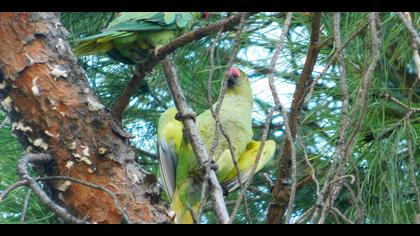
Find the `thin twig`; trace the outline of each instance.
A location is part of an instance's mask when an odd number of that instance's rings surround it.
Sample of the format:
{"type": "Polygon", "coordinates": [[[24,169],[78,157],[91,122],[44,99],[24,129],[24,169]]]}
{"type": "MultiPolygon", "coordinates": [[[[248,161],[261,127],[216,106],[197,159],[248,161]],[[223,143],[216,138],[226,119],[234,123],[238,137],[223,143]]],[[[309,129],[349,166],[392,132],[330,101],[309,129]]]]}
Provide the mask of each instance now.
{"type": "MultiPolygon", "coordinates": [[[[350,123],[348,115],[348,111],[350,98],[348,90],[347,80],[346,75],[346,70],[344,58],[344,54],[341,43],[340,20],[341,16],[339,12],[335,12],[333,17],[334,33],[335,44],[340,50],[337,51],[337,58],[339,63],[340,83],[340,87],[342,91],[343,95],[342,105],[341,110],[341,115],[339,127],[339,138],[337,146],[336,151],[333,158],[334,163],[332,164],[328,173],[327,174],[325,185],[321,193],[318,197],[317,203],[320,204],[321,201],[323,201],[324,195],[329,186],[334,182],[329,182],[330,177],[335,170],[338,177],[337,179],[341,180],[341,176],[344,175],[345,169],[345,164],[347,159],[346,154],[346,148],[347,150],[346,141],[346,134],[349,127],[350,123]],[[337,170],[335,168],[338,162],[337,170]]],[[[319,208],[316,208],[312,222],[315,218],[319,208]]],[[[323,213],[325,210],[328,204],[323,204],[323,213]]],[[[336,190],[340,188],[333,186],[336,190]]]]}
{"type": "MultiPolygon", "coordinates": [[[[381,44],[380,33],[379,28],[377,24],[377,13],[369,13],[369,22],[371,30],[373,47],[373,53],[371,62],[363,76],[356,100],[351,112],[349,120],[354,120],[356,113],[357,115],[356,122],[353,126],[354,128],[352,133],[349,138],[346,142],[345,149],[345,157],[349,156],[352,150],[358,134],[359,134],[362,123],[365,117],[367,111],[368,93],[369,88],[372,82],[373,75],[380,56],[380,48],[381,44]]],[[[330,204],[324,205],[322,211],[321,216],[318,222],[321,224],[325,222],[326,211],[328,211],[334,202],[340,191],[342,184],[338,184],[331,189],[333,189],[327,200],[330,204]]],[[[322,193],[325,194],[328,187],[331,183],[326,182],[322,193]]],[[[343,170],[340,170],[340,173],[337,172],[338,180],[343,173],[343,170]]],[[[329,170],[333,170],[334,166],[329,170]]],[[[339,163],[343,166],[345,164],[339,163]]]]}
{"type": "Polygon", "coordinates": [[[420,38],[417,31],[414,27],[412,23],[411,17],[409,12],[397,12],[398,15],[402,21],[405,25],[410,35],[412,41],[412,45],[416,48],[420,48],[420,38]]]}
{"type": "Polygon", "coordinates": [[[22,179],[22,181],[27,181],[26,185],[28,185],[35,195],[54,213],[65,221],[71,223],[81,224],[85,224],[90,223],[82,220],[81,220],[71,214],[65,209],[50,199],[50,198],[45,192],[38,184],[33,178],[31,178],[26,168],[28,163],[39,162],[43,163],[48,162],[54,160],[51,156],[47,154],[38,154],[26,153],[20,160],[17,167],[18,173],[22,179]]]}
{"type": "MultiPolygon", "coordinates": [[[[243,184],[241,180],[241,174],[236,155],[236,151],[229,136],[227,134],[220,120],[220,112],[227,89],[228,83],[228,77],[225,77],[222,83],[222,88],[219,94],[218,100],[215,106],[216,107],[215,111],[210,105],[210,110],[215,121],[216,128],[215,131],[215,139],[212,145],[211,150],[212,155],[213,155],[218,145],[220,138],[221,133],[227,142],[231,158],[235,168],[237,175],[236,175],[238,183],[241,189],[243,188],[243,184]]],[[[232,52],[227,64],[227,69],[228,71],[233,64],[236,57],[240,47],[240,40],[245,23],[245,16],[242,12],[241,18],[236,34],[235,40],[235,44],[232,50],[232,52]]],[[[249,222],[251,221],[247,204],[245,199],[245,213],[249,222]]]]}
{"type": "MultiPolygon", "coordinates": [[[[213,106],[212,95],[212,82],[214,71],[215,71],[214,56],[216,46],[221,35],[223,30],[223,26],[217,34],[210,49],[210,58],[209,56],[210,63],[210,68],[208,80],[208,96],[207,98],[208,106],[211,107],[213,106]]],[[[205,173],[204,180],[202,184],[201,194],[200,201],[200,206],[199,210],[197,214],[197,218],[200,219],[207,197],[207,191],[209,176],[210,174],[211,162],[207,162],[207,164],[205,167],[205,173]]],[[[209,156],[212,158],[214,153],[215,147],[210,150],[209,156]]]]}
{"type": "Polygon", "coordinates": [[[272,109],[271,109],[266,119],[264,131],[262,137],[260,146],[258,150],[256,159],[254,163],[250,173],[246,181],[245,180],[245,185],[241,190],[236,201],[229,220],[229,223],[232,223],[236,216],[240,206],[242,199],[246,193],[246,192],[250,185],[252,179],[255,174],[257,165],[258,165],[259,160],[261,157],[263,149],[265,144],[265,140],[266,140],[268,135],[269,125],[271,122],[273,114],[276,109],[274,108],[272,109]]]}
{"type": "MultiPolygon", "coordinates": [[[[385,99],[390,100],[394,102],[404,108],[408,110],[408,111],[412,111],[414,113],[420,112],[420,108],[416,108],[410,107],[410,106],[403,103],[403,102],[396,98],[392,96],[388,93],[387,92],[383,92],[382,95],[385,99]]],[[[410,101],[409,99],[409,103],[411,103],[410,101]]]]}
{"type": "Polygon", "coordinates": [[[25,220],[27,210],[29,203],[30,197],[32,192],[31,188],[30,190],[29,188],[25,198],[23,207],[21,215],[20,221],[22,224],[25,220]]]}
{"type": "Polygon", "coordinates": [[[16,182],[9,186],[4,190],[2,192],[0,196],[0,203],[7,197],[9,193],[19,187],[25,186],[27,185],[27,181],[25,180],[20,180],[16,182]]]}
{"type": "Polygon", "coordinates": [[[294,176],[290,176],[290,172],[293,172],[292,167],[294,161],[292,159],[294,155],[294,143],[292,143],[298,129],[298,119],[303,107],[303,103],[307,94],[308,85],[312,78],[312,73],[320,51],[318,46],[321,27],[321,17],[322,13],[318,12],[313,14],[311,26],[311,33],[308,51],[307,51],[305,63],[293,96],[289,115],[284,117],[285,121],[285,125],[288,124],[290,128],[290,136],[288,133],[288,128],[286,128],[286,141],[284,145],[283,154],[279,164],[279,174],[274,189],[273,187],[272,199],[269,205],[266,217],[266,222],[271,224],[280,223],[281,218],[292,205],[290,204],[294,197],[292,193],[293,190],[288,183],[290,178],[294,176]],[[288,198],[287,205],[285,201],[286,197],[288,198]],[[286,123],[286,117],[288,118],[286,123]],[[287,194],[290,196],[284,196],[287,194]]]}
{"type": "Polygon", "coordinates": [[[107,188],[103,187],[103,186],[88,182],[84,180],[68,176],[49,176],[47,177],[42,177],[34,179],[35,181],[54,180],[64,180],[69,181],[86,186],[87,187],[103,191],[107,193],[113,200],[115,206],[119,211],[122,215],[125,221],[129,224],[131,223],[129,219],[128,215],[124,209],[122,207],[119,202],[117,195],[113,192],[107,188]]]}
{"type": "Polygon", "coordinates": [[[338,58],[339,53],[343,52],[346,47],[353,41],[355,37],[363,31],[369,24],[369,22],[365,22],[354,32],[349,37],[341,47],[336,46],[336,50],[331,58],[327,64],[315,80],[312,81],[310,87],[306,100],[309,100],[312,96],[315,86],[321,78],[325,75],[328,70],[335,62],[338,58]]]}
{"type": "MultiPolygon", "coordinates": [[[[420,57],[419,55],[420,39],[416,30],[414,29],[410,14],[407,12],[403,13],[399,12],[397,14],[403,22],[409,32],[410,36],[411,36],[410,45],[413,52],[413,56],[417,72],[417,76],[409,91],[408,101],[409,105],[404,107],[409,110],[404,118],[407,130],[407,137],[409,160],[409,167],[411,178],[412,185],[416,194],[417,208],[420,213],[420,191],[418,187],[415,173],[417,168],[414,158],[413,140],[411,130],[410,117],[413,112],[420,111],[420,109],[416,109],[411,107],[412,103],[412,97],[415,91],[417,85],[420,80],[420,57]]],[[[394,103],[398,101],[397,99],[393,99],[394,103]]],[[[398,104],[402,105],[402,103],[398,103],[398,104]]]]}
{"type": "Polygon", "coordinates": [[[316,206],[311,206],[313,207],[310,207],[307,211],[302,214],[300,218],[299,218],[293,223],[295,224],[299,224],[303,223],[303,221],[307,219],[311,214],[314,211],[315,207],[316,206]]]}
{"type": "Polygon", "coordinates": [[[157,154],[149,152],[145,150],[135,147],[134,146],[134,151],[135,151],[137,155],[144,156],[148,157],[154,160],[158,160],[158,158],[157,154]]]}
{"type": "Polygon", "coordinates": [[[416,169],[417,171],[416,164],[414,158],[414,152],[412,142],[413,140],[411,132],[410,123],[409,117],[405,117],[406,126],[407,130],[407,141],[408,145],[409,163],[409,167],[411,178],[412,185],[416,194],[417,205],[418,209],[417,209],[420,213],[420,191],[417,184],[416,177],[416,169]]]}
{"type": "Polygon", "coordinates": [[[275,102],[275,106],[270,111],[268,115],[264,126],[263,133],[260,146],[258,151],[257,156],[247,180],[246,179],[246,184],[244,188],[242,188],[234,208],[231,215],[230,222],[234,222],[233,221],[241,203],[242,198],[246,195],[246,191],[250,184],[252,179],[255,175],[258,164],[261,158],[262,152],[264,148],[271,122],[272,118],[274,112],[278,109],[283,112],[284,117],[285,121],[286,129],[287,130],[288,125],[287,119],[287,115],[281,103],[278,98],[277,91],[274,84],[274,76],[276,64],[278,58],[282,50],[285,37],[288,31],[291,20],[293,13],[288,13],[277,45],[271,62],[271,66],[269,78],[269,82],[273,97],[275,102]]]}
{"type": "Polygon", "coordinates": [[[314,181],[316,188],[316,194],[319,199],[321,197],[320,188],[320,184],[317,178],[316,177],[315,169],[310,161],[306,151],[306,149],[303,143],[303,140],[298,136],[299,143],[302,149],[304,154],[304,158],[306,163],[310,169],[312,180],[314,181]]]}
{"type": "Polygon", "coordinates": [[[43,163],[48,162],[54,160],[51,156],[47,154],[36,154],[26,153],[21,159],[18,164],[18,172],[21,177],[25,183],[40,199],[52,211],[65,220],[72,223],[89,223],[81,220],[73,216],[60,206],[52,201],[46,194],[42,189],[36,182],[40,181],[51,180],[66,180],[92,188],[103,191],[110,195],[114,202],[115,206],[120,212],[124,220],[128,223],[130,223],[129,217],[125,211],[121,206],[115,193],[108,189],[102,186],[95,184],[79,179],[68,176],[51,176],[35,178],[30,177],[29,173],[27,172],[26,165],[30,163],[39,162],[43,163]]]}
{"type": "Polygon", "coordinates": [[[360,203],[360,199],[358,199],[352,188],[345,182],[344,181],[343,185],[348,191],[350,194],[352,201],[353,204],[355,208],[357,213],[357,217],[356,222],[357,223],[363,220],[364,213],[363,204],[361,201],[360,203]]]}
{"type": "Polygon", "coordinates": [[[347,218],[340,210],[335,207],[332,208],[333,212],[334,212],[347,223],[350,224],[354,224],[354,222],[347,218]]]}

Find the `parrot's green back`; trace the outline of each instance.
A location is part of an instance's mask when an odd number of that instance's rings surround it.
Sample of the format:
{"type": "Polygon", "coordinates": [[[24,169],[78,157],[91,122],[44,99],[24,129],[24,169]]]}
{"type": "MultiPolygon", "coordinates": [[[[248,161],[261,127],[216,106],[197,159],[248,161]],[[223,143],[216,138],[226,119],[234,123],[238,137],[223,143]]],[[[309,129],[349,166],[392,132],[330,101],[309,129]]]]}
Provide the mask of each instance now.
{"type": "Polygon", "coordinates": [[[145,61],[152,50],[165,45],[171,41],[177,36],[189,30],[195,21],[200,18],[200,13],[192,12],[124,12],[115,18],[102,33],[78,40],[79,44],[73,50],[77,56],[107,53],[112,58],[127,64],[137,64],[145,61]]]}

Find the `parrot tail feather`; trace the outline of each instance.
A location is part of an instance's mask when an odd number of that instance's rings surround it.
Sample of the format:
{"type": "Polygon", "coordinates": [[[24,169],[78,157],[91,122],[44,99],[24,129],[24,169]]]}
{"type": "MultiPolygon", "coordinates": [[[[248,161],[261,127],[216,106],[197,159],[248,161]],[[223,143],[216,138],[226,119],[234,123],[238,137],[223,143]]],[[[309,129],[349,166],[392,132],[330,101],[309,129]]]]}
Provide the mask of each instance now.
{"type": "MultiPolygon", "coordinates": [[[[175,223],[178,224],[193,224],[194,220],[192,215],[190,211],[191,209],[189,209],[183,203],[180,197],[178,190],[176,190],[173,196],[171,207],[172,210],[175,211],[176,216],[175,217],[175,223]]],[[[193,209],[198,207],[195,207],[191,210],[199,210],[197,209],[193,209]]]]}

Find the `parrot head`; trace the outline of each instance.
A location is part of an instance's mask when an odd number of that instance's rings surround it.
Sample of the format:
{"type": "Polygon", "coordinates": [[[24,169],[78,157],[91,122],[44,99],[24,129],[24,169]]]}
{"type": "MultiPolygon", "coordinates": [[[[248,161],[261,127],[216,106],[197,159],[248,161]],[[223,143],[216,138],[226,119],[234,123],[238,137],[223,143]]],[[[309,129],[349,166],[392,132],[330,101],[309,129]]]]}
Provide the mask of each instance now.
{"type": "Polygon", "coordinates": [[[241,71],[235,67],[232,66],[229,71],[228,76],[228,88],[233,88],[236,86],[243,84],[244,82],[248,82],[248,79],[246,75],[243,71],[241,71]]]}
{"type": "Polygon", "coordinates": [[[228,75],[227,86],[227,93],[233,93],[246,97],[251,101],[252,101],[252,93],[250,84],[247,76],[246,73],[232,66],[229,71],[228,75]]]}

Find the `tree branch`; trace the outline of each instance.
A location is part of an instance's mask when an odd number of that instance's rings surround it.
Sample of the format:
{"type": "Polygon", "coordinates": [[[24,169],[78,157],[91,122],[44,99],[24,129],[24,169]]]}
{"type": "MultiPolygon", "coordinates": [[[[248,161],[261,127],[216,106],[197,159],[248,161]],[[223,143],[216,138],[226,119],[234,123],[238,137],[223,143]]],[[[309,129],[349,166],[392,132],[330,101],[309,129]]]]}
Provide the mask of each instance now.
{"type": "Polygon", "coordinates": [[[30,198],[32,192],[31,188],[30,190],[29,188],[25,198],[23,207],[21,215],[20,221],[22,224],[25,220],[27,209],[29,204],[30,198]]]}
{"type": "MultiPolygon", "coordinates": [[[[298,120],[302,107],[303,103],[308,91],[308,85],[311,79],[314,66],[317,60],[320,49],[318,46],[321,23],[321,13],[314,13],[312,20],[310,42],[302,73],[294,93],[288,122],[290,127],[291,138],[293,139],[296,135],[298,120]]],[[[288,181],[292,163],[293,145],[290,139],[286,139],[283,153],[279,168],[279,175],[273,190],[272,199],[269,205],[266,218],[266,222],[271,224],[280,223],[280,218],[285,212],[288,205],[285,200],[286,198],[289,203],[291,189],[288,185],[288,181]]]]}
{"type": "MultiPolygon", "coordinates": [[[[212,97],[212,82],[213,76],[215,69],[214,59],[215,49],[218,42],[220,36],[221,36],[223,28],[221,28],[214,39],[213,43],[210,49],[210,55],[209,59],[210,63],[210,67],[208,81],[207,89],[208,93],[207,99],[208,105],[211,109],[213,104],[212,97]]],[[[201,194],[200,199],[200,207],[197,215],[198,220],[202,214],[203,208],[207,199],[207,191],[208,183],[211,167],[211,162],[210,163],[209,161],[205,167],[205,172],[204,181],[202,184],[201,194]]],[[[209,156],[213,159],[213,154],[215,149],[211,148],[209,156]]],[[[217,129],[219,127],[216,127],[216,131],[217,129]]]]}
{"type": "MultiPolygon", "coordinates": [[[[192,114],[191,110],[188,106],[179,83],[178,77],[172,61],[171,59],[167,58],[161,62],[168,85],[176,107],[181,116],[187,118],[182,120],[187,135],[190,141],[196,158],[200,166],[203,166],[206,161],[211,161],[202,139],[199,134],[194,118],[185,116],[188,114],[192,114]]],[[[212,198],[213,207],[215,211],[218,222],[223,224],[228,222],[229,216],[223,196],[223,191],[218,181],[214,170],[210,170],[209,180],[210,184],[210,194],[212,198]]]]}
{"type": "MultiPolygon", "coordinates": [[[[329,204],[323,204],[321,215],[318,221],[319,224],[324,223],[326,215],[331,209],[343,185],[343,181],[340,180],[347,176],[345,176],[345,169],[344,167],[347,160],[350,155],[358,134],[360,133],[361,126],[366,114],[368,98],[368,91],[371,84],[375,69],[380,57],[380,51],[381,41],[378,17],[378,13],[369,13],[369,22],[371,30],[373,47],[373,52],[372,59],[367,69],[363,75],[360,87],[350,115],[349,117],[342,121],[347,124],[341,124],[345,130],[350,124],[344,121],[355,120],[354,130],[346,141],[340,140],[346,144],[339,145],[341,154],[336,156],[342,158],[338,160],[333,160],[333,164],[330,169],[327,175],[324,187],[322,191],[322,196],[326,193],[330,185],[332,185],[331,190],[326,202],[329,204]],[[329,182],[329,177],[336,171],[335,180],[329,182]],[[337,162],[340,165],[335,169],[337,162]],[[333,186],[333,182],[339,182],[333,186]],[[357,118],[355,118],[357,113],[357,118]]],[[[319,208],[317,208],[312,218],[313,220],[316,218],[319,208]]],[[[344,130],[341,135],[345,135],[344,130]]]]}
{"type": "Polygon", "coordinates": [[[50,198],[40,186],[36,182],[33,178],[31,178],[26,168],[28,163],[44,163],[52,161],[54,159],[50,155],[46,154],[32,154],[28,153],[23,156],[20,160],[17,167],[18,173],[22,179],[25,183],[33,192],[48,208],[50,210],[56,214],[61,218],[67,222],[72,223],[81,224],[85,224],[89,222],[81,220],[72,215],[65,209],[54,202],[50,198]]]}

